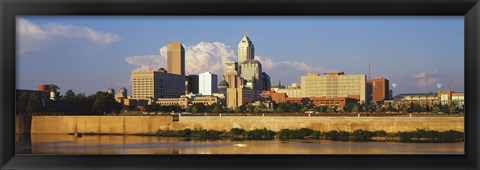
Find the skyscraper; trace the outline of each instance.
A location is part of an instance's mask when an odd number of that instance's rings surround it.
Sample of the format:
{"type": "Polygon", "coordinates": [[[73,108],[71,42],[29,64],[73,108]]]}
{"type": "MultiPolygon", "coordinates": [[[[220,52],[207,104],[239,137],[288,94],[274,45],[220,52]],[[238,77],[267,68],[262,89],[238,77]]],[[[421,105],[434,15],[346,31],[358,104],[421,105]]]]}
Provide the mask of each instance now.
{"type": "Polygon", "coordinates": [[[371,99],[376,102],[381,102],[384,100],[388,99],[389,95],[389,80],[384,78],[385,77],[379,77],[376,79],[371,79],[367,82],[371,89],[371,99]]]}
{"type": "Polygon", "coordinates": [[[225,74],[229,72],[233,72],[233,71],[237,72],[238,75],[239,71],[239,68],[237,67],[239,67],[237,62],[226,62],[225,65],[225,71],[224,69],[225,74]]]}
{"type": "Polygon", "coordinates": [[[180,42],[173,42],[167,45],[167,70],[169,73],[174,74],[185,76],[185,52],[184,48],[180,42]]]}
{"type": "Polygon", "coordinates": [[[238,45],[238,63],[240,64],[247,60],[254,60],[254,46],[252,42],[247,35],[244,35],[238,45]]]}
{"type": "Polygon", "coordinates": [[[253,87],[249,87],[260,92],[263,88],[262,77],[262,67],[261,63],[257,60],[247,60],[241,63],[240,66],[240,76],[246,80],[248,82],[249,82],[253,83],[253,87]]]}
{"type": "Polygon", "coordinates": [[[186,76],[186,79],[188,83],[187,86],[187,94],[190,93],[196,94],[199,93],[199,75],[190,75],[186,76]]]}
{"type": "Polygon", "coordinates": [[[216,93],[218,89],[217,82],[218,84],[218,76],[209,72],[207,72],[199,74],[199,93],[203,95],[212,95],[212,93],[216,93]]]}

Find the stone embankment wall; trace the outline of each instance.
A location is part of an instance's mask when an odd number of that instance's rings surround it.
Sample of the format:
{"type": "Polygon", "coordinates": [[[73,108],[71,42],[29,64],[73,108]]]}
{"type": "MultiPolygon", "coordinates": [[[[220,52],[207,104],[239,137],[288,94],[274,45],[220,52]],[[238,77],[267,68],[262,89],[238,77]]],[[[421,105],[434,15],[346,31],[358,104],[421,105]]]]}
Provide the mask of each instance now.
{"type": "Polygon", "coordinates": [[[464,132],[464,117],[303,117],[281,116],[181,116],[178,121],[174,121],[173,117],[169,116],[33,116],[31,126],[31,134],[64,134],[77,132],[82,133],[88,132],[99,133],[138,134],[154,133],[160,129],[165,129],[178,130],[188,128],[193,129],[197,128],[219,130],[228,130],[232,128],[242,128],[248,130],[260,128],[265,128],[276,131],[286,128],[291,129],[308,128],[323,131],[337,130],[352,131],[357,129],[361,129],[373,131],[378,130],[384,130],[388,132],[411,131],[418,129],[424,129],[440,131],[453,130],[464,132]]]}

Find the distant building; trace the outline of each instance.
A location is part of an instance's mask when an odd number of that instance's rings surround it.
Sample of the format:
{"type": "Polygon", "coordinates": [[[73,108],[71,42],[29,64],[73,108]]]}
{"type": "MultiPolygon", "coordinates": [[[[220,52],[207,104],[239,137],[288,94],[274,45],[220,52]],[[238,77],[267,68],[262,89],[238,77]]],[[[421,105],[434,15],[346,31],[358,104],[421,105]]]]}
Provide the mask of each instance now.
{"type": "Polygon", "coordinates": [[[218,85],[218,93],[220,93],[226,95],[227,87],[228,89],[229,85],[227,81],[225,80],[225,76],[222,76],[222,79],[218,85]]]}
{"type": "Polygon", "coordinates": [[[199,93],[203,95],[212,95],[212,94],[217,92],[218,90],[218,85],[217,87],[218,80],[218,76],[215,74],[210,73],[212,72],[207,72],[199,74],[199,93]]]}
{"type": "Polygon", "coordinates": [[[305,98],[286,98],[287,102],[298,103],[305,103],[303,104],[311,103],[318,107],[319,106],[334,107],[338,109],[336,110],[342,110],[343,108],[347,103],[350,104],[358,103],[358,100],[356,99],[344,97],[336,97],[332,98],[320,97],[313,97],[309,98],[303,97],[305,98]]]}
{"type": "Polygon", "coordinates": [[[269,99],[275,103],[281,103],[286,102],[287,97],[286,93],[277,93],[273,91],[262,91],[262,95],[261,93],[262,98],[269,99]]]}
{"type": "Polygon", "coordinates": [[[146,99],[169,98],[175,98],[179,97],[185,93],[185,76],[174,74],[170,74],[162,68],[157,71],[136,71],[132,72],[132,98],[137,99],[146,99]]]}
{"type": "Polygon", "coordinates": [[[293,98],[297,98],[304,97],[303,95],[302,97],[301,89],[299,88],[282,88],[277,90],[277,93],[284,93],[288,96],[286,97],[293,98]]]}
{"type": "Polygon", "coordinates": [[[254,90],[246,88],[228,88],[227,91],[227,107],[232,109],[239,106],[254,102],[255,94],[254,90]]]}
{"type": "Polygon", "coordinates": [[[156,103],[162,106],[178,106],[184,109],[190,107],[191,105],[198,104],[211,105],[216,104],[220,104],[220,100],[219,97],[215,96],[194,95],[193,95],[182,95],[181,97],[177,98],[160,98],[156,100],[156,103]]]}
{"type": "Polygon", "coordinates": [[[263,85],[262,90],[270,90],[271,86],[271,82],[270,77],[266,72],[262,72],[262,81],[263,85]]]}
{"type": "Polygon", "coordinates": [[[368,86],[370,86],[371,90],[371,97],[372,101],[378,102],[382,102],[387,99],[389,99],[389,91],[390,93],[389,86],[389,80],[384,78],[385,77],[379,77],[375,79],[371,79],[367,81],[368,86]]]}
{"type": "Polygon", "coordinates": [[[187,80],[186,86],[187,86],[186,88],[187,90],[185,94],[193,93],[194,94],[198,94],[199,92],[199,75],[190,75],[186,76],[186,82],[187,80]]]}
{"type": "Polygon", "coordinates": [[[455,105],[455,106],[463,108],[464,104],[464,93],[462,92],[455,92],[450,90],[444,91],[439,90],[437,99],[441,104],[446,105],[444,104],[451,105],[455,105]]]}
{"type": "Polygon", "coordinates": [[[38,87],[38,91],[45,92],[45,91],[49,91],[49,89],[50,85],[46,84],[39,84],[38,87]]]}
{"type": "Polygon", "coordinates": [[[111,87],[107,89],[107,93],[113,95],[115,95],[115,90],[111,87]]]}
{"type": "Polygon", "coordinates": [[[422,105],[423,107],[426,103],[428,106],[432,106],[437,103],[438,103],[437,96],[437,94],[435,93],[413,93],[411,94],[400,94],[394,97],[394,103],[397,105],[407,104],[407,105],[411,103],[416,104],[422,105]]]}
{"type": "Polygon", "coordinates": [[[171,74],[175,74],[185,76],[185,51],[183,45],[179,42],[174,42],[167,45],[167,69],[171,74]]]}
{"type": "Polygon", "coordinates": [[[246,80],[247,82],[251,82],[252,84],[250,88],[251,88],[259,92],[261,92],[263,89],[264,83],[263,85],[262,78],[262,67],[261,63],[257,60],[248,60],[241,62],[239,68],[240,70],[240,76],[246,80]]]}
{"type": "Polygon", "coordinates": [[[180,97],[176,98],[160,98],[156,100],[157,101],[155,102],[161,106],[178,106],[182,108],[187,108],[189,105],[189,98],[185,97],[180,97]]]}
{"type": "Polygon", "coordinates": [[[309,74],[305,76],[301,76],[301,96],[309,98],[312,97],[324,97],[328,98],[343,97],[353,98],[358,100],[363,103],[364,102],[368,102],[368,98],[366,94],[366,75],[362,74],[358,75],[345,75],[344,72],[335,72],[331,73],[325,73],[325,75],[321,76],[318,74],[309,74]]]}
{"type": "MultiPolygon", "coordinates": [[[[225,64],[225,68],[224,72],[226,73],[231,72],[236,72],[237,74],[239,73],[239,69],[238,64],[237,62],[226,62],[225,64]]],[[[238,74],[237,76],[239,76],[238,74]]]]}
{"type": "Polygon", "coordinates": [[[248,60],[254,60],[254,46],[252,42],[249,37],[245,34],[240,41],[238,45],[238,63],[240,64],[248,60]]]}

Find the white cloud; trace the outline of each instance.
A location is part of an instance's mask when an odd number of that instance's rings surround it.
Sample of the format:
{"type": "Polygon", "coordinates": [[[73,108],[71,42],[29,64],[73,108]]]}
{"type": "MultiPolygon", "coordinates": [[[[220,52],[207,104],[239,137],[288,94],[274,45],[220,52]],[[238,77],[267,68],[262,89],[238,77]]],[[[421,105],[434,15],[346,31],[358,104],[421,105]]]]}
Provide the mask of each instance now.
{"type": "MultiPolygon", "coordinates": [[[[223,74],[224,63],[228,61],[232,61],[236,59],[234,52],[230,47],[222,43],[218,42],[201,42],[197,44],[189,46],[184,45],[186,62],[185,63],[185,71],[187,75],[192,74],[198,74],[204,72],[205,70],[219,75],[223,74]]],[[[161,54],[157,55],[130,56],[124,59],[130,64],[138,66],[135,70],[146,70],[150,69],[150,63],[154,71],[162,67],[165,68],[167,67],[166,61],[167,59],[167,50],[166,46],[160,48],[160,53],[161,54]]]]}
{"type": "Polygon", "coordinates": [[[308,73],[317,73],[326,72],[337,71],[333,69],[328,69],[322,66],[313,66],[304,62],[300,61],[278,61],[278,62],[266,57],[259,56],[255,56],[255,58],[261,62],[262,64],[263,69],[268,70],[272,70],[276,68],[287,67],[298,70],[308,73]]]}
{"type": "MultiPolygon", "coordinates": [[[[186,61],[185,64],[185,71],[187,75],[194,74],[198,74],[203,72],[206,70],[219,75],[223,75],[224,63],[228,61],[236,61],[237,59],[235,53],[231,47],[220,42],[203,42],[203,41],[197,44],[189,46],[184,44],[186,61]]],[[[124,59],[130,64],[138,66],[134,71],[141,70],[149,70],[151,65],[153,70],[156,70],[160,68],[167,68],[167,49],[165,45],[159,49],[159,54],[131,56],[124,59]]],[[[259,56],[255,56],[256,59],[260,61],[264,70],[269,71],[286,67],[305,72],[319,72],[335,71],[321,66],[313,66],[301,61],[275,61],[267,57],[259,56]]]]}
{"type": "Polygon", "coordinates": [[[417,79],[417,85],[422,87],[431,86],[429,85],[434,85],[438,82],[438,78],[442,75],[436,70],[429,70],[431,71],[426,71],[418,73],[414,75],[414,78],[417,79]]]}
{"type": "Polygon", "coordinates": [[[17,34],[19,42],[19,50],[20,54],[27,52],[43,50],[47,49],[56,43],[62,43],[58,40],[63,39],[67,39],[71,40],[73,39],[86,40],[93,43],[101,45],[107,45],[116,42],[120,40],[120,36],[112,33],[104,33],[93,29],[89,27],[81,26],[77,26],[57,24],[51,24],[39,25],[32,22],[28,20],[20,17],[17,21],[17,34]]]}

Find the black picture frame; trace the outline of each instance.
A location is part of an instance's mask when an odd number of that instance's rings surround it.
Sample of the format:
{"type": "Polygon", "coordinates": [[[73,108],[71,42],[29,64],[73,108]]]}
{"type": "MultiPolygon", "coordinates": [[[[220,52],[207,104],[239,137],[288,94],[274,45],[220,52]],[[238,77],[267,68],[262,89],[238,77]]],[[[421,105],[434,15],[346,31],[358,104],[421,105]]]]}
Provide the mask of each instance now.
{"type": "Polygon", "coordinates": [[[0,73],[0,168],[5,169],[27,169],[31,168],[46,169],[74,169],[111,168],[134,169],[146,168],[157,169],[375,169],[455,169],[470,170],[479,169],[480,164],[479,149],[479,136],[480,123],[478,114],[480,106],[479,101],[480,94],[478,90],[479,81],[480,33],[480,5],[477,0],[296,0],[202,0],[107,0],[103,1],[87,0],[1,0],[0,5],[1,68],[0,73]],[[465,17],[465,130],[466,138],[464,155],[15,155],[15,52],[15,19],[16,15],[298,15],[433,15],[456,15],[465,17]]]}

